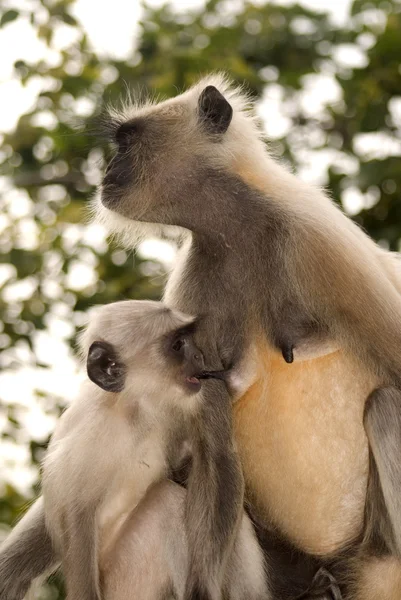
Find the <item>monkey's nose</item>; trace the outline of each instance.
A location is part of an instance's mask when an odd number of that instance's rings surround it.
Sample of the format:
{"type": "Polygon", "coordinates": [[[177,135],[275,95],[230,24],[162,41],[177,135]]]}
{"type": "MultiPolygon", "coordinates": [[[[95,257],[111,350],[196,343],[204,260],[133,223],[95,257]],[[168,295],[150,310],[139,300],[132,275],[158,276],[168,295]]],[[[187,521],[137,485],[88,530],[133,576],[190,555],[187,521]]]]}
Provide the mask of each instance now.
{"type": "Polygon", "coordinates": [[[205,368],[204,367],[204,361],[203,356],[199,353],[194,353],[193,356],[193,360],[195,365],[201,369],[205,368]]]}

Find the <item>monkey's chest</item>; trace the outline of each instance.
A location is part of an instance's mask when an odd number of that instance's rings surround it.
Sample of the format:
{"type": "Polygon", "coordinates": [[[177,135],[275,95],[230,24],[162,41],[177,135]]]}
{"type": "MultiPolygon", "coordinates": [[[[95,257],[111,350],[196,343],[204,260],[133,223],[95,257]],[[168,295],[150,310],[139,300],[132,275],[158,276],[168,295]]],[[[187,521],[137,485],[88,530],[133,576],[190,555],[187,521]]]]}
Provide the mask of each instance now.
{"type": "Polygon", "coordinates": [[[116,459],[114,474],[109,483],[108,490],[98,510],[97,519],[100,535],[100,559],[102,563],[109,551],[114,545],[126,520],[144,497],[150,486],[165,476],[167,469],[166,454],[161,433],[157,430],[140,443],[135,443],[127,439],[125,449],[121,448],[121,452],[114,457],[116,459]]]}
{"type": "Polygon", "coordinates": [[[341,352],[318,359],[286,365],[283,359],[266,351],[263,357],[263,372],[259,373],[258,380],[236,404],[234,408],[236,436],[242,461],[249,495],[261,517],[273,522],[287,537],[303,550],[317,554],[328,554],[340,548],[360,532],[362,525],[368,473],[368,449],[362,421],[364,404],[367,396],[374,386],[373,378],[363,371],[341,352]]]}

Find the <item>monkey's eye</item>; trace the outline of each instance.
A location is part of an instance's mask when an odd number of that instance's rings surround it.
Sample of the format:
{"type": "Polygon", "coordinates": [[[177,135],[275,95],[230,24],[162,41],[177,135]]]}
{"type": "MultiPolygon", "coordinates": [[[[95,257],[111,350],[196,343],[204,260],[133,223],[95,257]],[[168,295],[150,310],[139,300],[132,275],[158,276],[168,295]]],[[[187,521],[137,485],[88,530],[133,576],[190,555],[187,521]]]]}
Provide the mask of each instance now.
{"type": "Polygon", "coordinates": [[[114,372],[116,366],[116,362],[111,360],[110,359],[107,365],[106,370],[106,371],[109,376],[112,376],[114,372]]]}
{"type": "Polygon", "coordinates": [[[178,338],[173,342],[172,347],[171,345],[173,351],[176,353],[181,353],[181,352],[185,345],[185,340],[182,338],[178,338]]]}

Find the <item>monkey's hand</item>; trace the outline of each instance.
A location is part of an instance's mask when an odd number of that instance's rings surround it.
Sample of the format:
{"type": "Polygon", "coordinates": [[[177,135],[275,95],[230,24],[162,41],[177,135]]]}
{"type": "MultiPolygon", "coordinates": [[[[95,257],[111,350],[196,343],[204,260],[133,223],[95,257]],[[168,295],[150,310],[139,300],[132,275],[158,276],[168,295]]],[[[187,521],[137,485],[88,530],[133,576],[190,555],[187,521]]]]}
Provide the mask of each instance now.
{"type": "Polygon", "coordinates": [[[12,531],[0,549],[0,600],[22,600],[32,583],[34,579],[46,572],[57,567],[57,558],[45,524],[45,518],[42,498],[39,498],[30,508],[12,531]]]}
{"type": "Polygon", "coordinates": [[[211,379],[204,382],[202,388],[203,402],[200,414],[195,425],[196,432],[195,436],[192,466],[188,482],[186,506],[186,522],[189,552],[189,570],[184,600],[221,600],[225,566],[232,549],[242,514],[244,494],[244,482],[239,460],[233,441],[231,408],[232,403],[224,382],[211,379]]]}
{"type": "Polygon", "coordinates": [[[98,566],[97,533],[95,523],[96,508],[92,506],[81,510],[78,506],[70,506],[64,518],[66,526],[61,540],[62,556],[62,568],[66,583],[67,595],[67,600],[97,600],[101,598],[98,566]]]}

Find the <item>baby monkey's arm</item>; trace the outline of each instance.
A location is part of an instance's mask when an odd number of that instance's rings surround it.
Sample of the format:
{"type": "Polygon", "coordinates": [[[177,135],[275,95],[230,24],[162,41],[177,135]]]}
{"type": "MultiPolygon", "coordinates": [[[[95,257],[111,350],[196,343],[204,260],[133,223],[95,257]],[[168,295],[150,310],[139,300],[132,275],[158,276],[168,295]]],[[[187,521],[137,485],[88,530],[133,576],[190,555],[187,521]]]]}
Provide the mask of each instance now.
{"type": "Polygon", "coordinates": [[[0,600],[22,600],[34,580],[46,572],[56,569],[58,559],[45,523],[43,499],[39,497],[12,531],[0,549],[0,600]]]}
{"type": "Polygon", "coordinates": [[[243,509],[244,485],[241,468],[233,440],[232,423],[232,401],[224,382],[212,380],[203,383],[203,403],[201,413],[195,426],[195,436],[192,465],[188,483],[186,509],[186,517],[189,551],[189,571],[185,596],[185,600],[217,600],[221,598],[225,568],[234,543],[243,509]]]}

